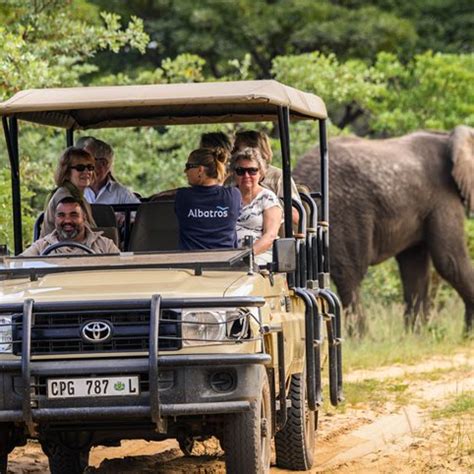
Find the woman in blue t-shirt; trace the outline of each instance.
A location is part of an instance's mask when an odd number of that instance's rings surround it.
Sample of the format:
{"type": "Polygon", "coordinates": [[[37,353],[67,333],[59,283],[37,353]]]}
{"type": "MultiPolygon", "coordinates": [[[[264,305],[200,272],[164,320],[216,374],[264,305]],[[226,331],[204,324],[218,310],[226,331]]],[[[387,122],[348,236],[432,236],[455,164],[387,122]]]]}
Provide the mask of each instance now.
{"type": "Polygon", "coordinates": [[[230,156],[229,152],[222,148],[200,148],[191,152],[185,165],[185,171],[190,187],[178,189],[175,202],[175,210],[179,225],[179,248],[184,250],[203,249],[233,248],[237,247],[236,221],[239,215],[241,204],[241,194],[237,188],[227,188],[222,186],[226,172],[226,163],[230,156]]]}

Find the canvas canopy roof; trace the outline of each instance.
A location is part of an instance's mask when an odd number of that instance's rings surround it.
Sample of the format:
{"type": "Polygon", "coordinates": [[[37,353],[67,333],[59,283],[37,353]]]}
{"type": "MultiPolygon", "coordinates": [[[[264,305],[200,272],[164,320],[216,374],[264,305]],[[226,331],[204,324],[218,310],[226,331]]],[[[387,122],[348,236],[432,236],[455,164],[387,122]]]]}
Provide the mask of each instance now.
{"type": "Polygon", "coordinates": [[[291,119],[325,119],[327,115],[325,104],[318,96],[300,91],[273,80],[146,85],[34,89],[19,92],[8,100],[0,104],[0,116],[15,116],[19,119],[41,124],[76,129],[177,124],[241,122],[258,121],[275,121],[277,117],[277,106],[289,106],[291,119]]]}

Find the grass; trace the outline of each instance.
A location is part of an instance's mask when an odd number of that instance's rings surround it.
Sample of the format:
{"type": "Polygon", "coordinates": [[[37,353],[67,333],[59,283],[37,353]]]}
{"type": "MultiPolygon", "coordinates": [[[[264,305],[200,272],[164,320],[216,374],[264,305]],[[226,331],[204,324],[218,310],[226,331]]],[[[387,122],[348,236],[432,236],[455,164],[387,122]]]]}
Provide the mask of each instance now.
{"type": "Polygon", "coordinates": [[[463,338],[462,333],[463,329],[464,307],[461,300],[457,296],[448,300],[442,310],[433,314],[430,323],[417,334],[406,333],[403,326],[403,306],[399,304],[393,304],[386,306],[376,302],[368,303],[365,308],[367,316],[368,328],[368,334],[360,340],[346,338],[343,347],[343,355],[344,371],[347,373],[355,369],[371,369],[385,365],[402,364],[414,364],[430,356],[452,354],[456,351],[474,347],[474,341],[463,338]]]}
{"type": "Polygon", "coordinates": [[[362,381],[352,382],[348,382],[344,384],[345,405],[357,407],[360,404],[376,406],[381,405],[389,401],[393,402],[397,405],[406,403],[406,397],[405,393],[409,386],[408,384],[402,382],[398,379],[388,380],[383,380],[367,379],[362,381]]]}
{"type": "Polygon", "coordinates": [[[432,417],[436,419],[450,417],[458,417],[462,415],[474,415],[474,391],[468,391],[460,394],[449,404],[441,409],[435,410],[432,413],[432,417]]]}

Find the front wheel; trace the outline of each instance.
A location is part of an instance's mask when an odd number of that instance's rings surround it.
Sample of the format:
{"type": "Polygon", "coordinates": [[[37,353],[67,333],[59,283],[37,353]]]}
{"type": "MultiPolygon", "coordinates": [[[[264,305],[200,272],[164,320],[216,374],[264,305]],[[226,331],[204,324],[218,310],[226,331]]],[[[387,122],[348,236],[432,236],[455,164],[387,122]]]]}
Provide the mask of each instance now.
{"type": "Polygon", "coordinates": [[[225,440],[226,472],[230,474],[259,474],[268,473],[270,468],[271,450],[271,409],[270,394],[268,380],[266,373],[264,371],[264,378],[261,393],[258,399],[251,404],[251,409],[247,412],[236,414],[229,417],[226,425],[225,440]]]}
{"type": "Polygon", "coordinates": [[[317,414],[309,410],[307,402],[307,396],[305,378],[304,374],[296,374],[291,376],[290,394],[291,406],[288,410],[288,415],[287,422],[283,429],[278,432],[275,437],[276,459],[277,466],[286,469],[303,471],[311,468],[314,461],[314,450],[316,430],[316,418],[317,414]]]}
{"type": "Polygon", "coordinates": [[[60,444],[53,443],[48,445],[47,449],[45,450],[48,457],[51,474],[82,474],[88,465],[89,454],[89,450],[72,450],[60,444]]]}

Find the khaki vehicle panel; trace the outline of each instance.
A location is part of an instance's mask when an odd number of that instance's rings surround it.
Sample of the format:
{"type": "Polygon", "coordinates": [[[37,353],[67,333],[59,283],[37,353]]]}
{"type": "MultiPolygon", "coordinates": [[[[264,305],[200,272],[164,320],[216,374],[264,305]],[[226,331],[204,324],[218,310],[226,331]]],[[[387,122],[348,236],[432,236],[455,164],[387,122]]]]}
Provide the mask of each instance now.
{"type": "MultiPolygon", "coordinates": [[[[312,467],[318,407],[321,403],[321,348],[326,344],[321,329],[326,328],[329,351],[329,395],[333,406],[342,400],[340,304],[329,288],[328,189],[326,120],[327,112],[323,101],[318,97],[272,81],[241,81],[224,83],[53,89],[24,91],[0,105],[11,168],[18,169],[18,121],[24,121],[65,128],[68,146],[73,144],[75,131],[111,127],[270,121],[278,122],[282,150],[285,237],[274,243],[273,263],[257,269],[250,245],[240,250],[181,252],[126,252],[117,256],[43,257],[28,259],[5,259],[0,264],[0,315],[15,314],[10,327],[15,338],[10,351],[0,350],[0,423],[0,473],[6,470],[8,453],[29,438],[38,439],[49,458],[51,474],[80,473],[86,468],[90,448],[96,445],[113,445],[126,437],[153,440],[176,438],[185,452],[195,440],[217,435],[225,452],[227,471],[236,474],[266,474],[270,468],[271,442],[275,439],[276,464],[283,469],[306,470],[312,467]],[[291,178],[289,126],[291,120],[313,120],[318,122],[324,183],[319,197],[301,194],[308,208],[299,205],[300,225],[294,239],[292,223],[291,178]],[[62,338],[50,335],[62,324],[57,314],[71,317],[73,343],[88,344],[83,332],[88,322],[105,321],[114,330],[114,310],[125,312],[125,330],[139,330],[140,344],[135,351],[95,348],[61,350],[62,338]],[[137,377],[141,388],[136,398],[85,396],[56,399],[46,389],[49,379],[91,378],[103,380],[115,375],[137,377]],[[230,319],[224,311],[224,334],[220,339],[186,340],[182,326],[222,324],[199,320],[200,314],[237,307],[237,319],[230,319]],[[176,328],[173,346],[160,345],[167,339],[158,330],[169,323],[176,328]],[[32,342],[41,345],[44,339],[56,349],[29,353],[32,342]],[[199,323],[186,321],[186,311],[198,319],[199,323]],[[39,328],[35,328],[35,319],[39,313],[39,328]]],[[[22,247],[20,184],[12,172],[15,252],[20,254],[22,247]]]]}

